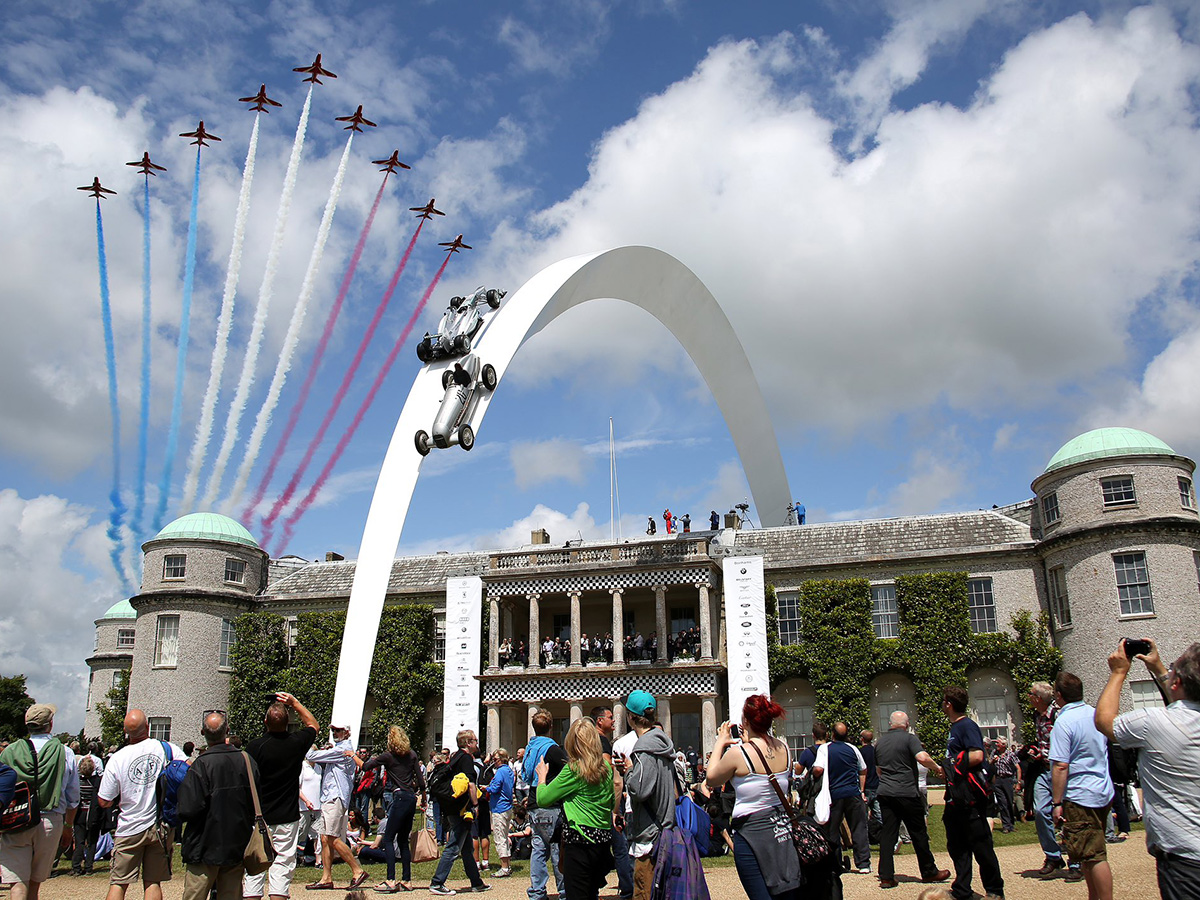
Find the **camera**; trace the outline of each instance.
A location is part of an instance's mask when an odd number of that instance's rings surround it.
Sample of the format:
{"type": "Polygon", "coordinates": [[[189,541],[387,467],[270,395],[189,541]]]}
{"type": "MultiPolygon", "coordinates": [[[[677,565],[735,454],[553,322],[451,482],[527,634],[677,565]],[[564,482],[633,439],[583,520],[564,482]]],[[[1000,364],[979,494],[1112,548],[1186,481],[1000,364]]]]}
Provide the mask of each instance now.
{"type": "Polygon", "coordinates": [[[740,738],[740,726],[735,724],[730,726],[730,734],[732,738],[736,740],[740,738]]]}
{"type": "Polygon", "coordinates": [[[1149,654],[1152,650],[1151,641],[1139,639],[1123,638],[1123,649],[1127,658],[1132,660],[1135,656],[1149,654]]]}

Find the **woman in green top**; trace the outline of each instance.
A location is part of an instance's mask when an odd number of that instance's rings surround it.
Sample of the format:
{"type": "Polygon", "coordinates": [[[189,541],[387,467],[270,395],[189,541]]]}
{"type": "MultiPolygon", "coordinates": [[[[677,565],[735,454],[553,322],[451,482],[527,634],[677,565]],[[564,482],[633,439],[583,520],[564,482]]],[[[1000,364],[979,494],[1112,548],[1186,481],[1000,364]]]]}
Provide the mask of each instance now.
{"type": "Polygon", "coordinates": [[[613,767],[603,757],[599,733],[591,717],[582,717],[573,723],[564,741],[568,762],[553,781],[547,784],[548,765],[543,757],[536,768],[538,778],[537,803],[542,809],[562,803],[566,820],[561,853],[561,863],[567,895],[574,900],[597,900],[599,891],[605,884],[607,874],[614,866],[611,844],[612,816],[615,804],[613,767]]]}

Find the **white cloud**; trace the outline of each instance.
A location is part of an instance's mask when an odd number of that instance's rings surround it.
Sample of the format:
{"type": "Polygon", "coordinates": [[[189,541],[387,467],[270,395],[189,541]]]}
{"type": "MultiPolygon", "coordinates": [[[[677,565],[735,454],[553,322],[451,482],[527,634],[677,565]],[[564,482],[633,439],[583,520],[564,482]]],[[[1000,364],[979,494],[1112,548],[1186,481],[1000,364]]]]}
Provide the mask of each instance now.
{"type": "Polygon", "coordinates": [[[585,449],[577,442],[558,439],[543,441],[516,442],[510,447],[510,459],[518,488],[524,489],[549,482],[563,480],[576,484],[582,484],[587,470],[591,468],[591,460],[585,449]]]}

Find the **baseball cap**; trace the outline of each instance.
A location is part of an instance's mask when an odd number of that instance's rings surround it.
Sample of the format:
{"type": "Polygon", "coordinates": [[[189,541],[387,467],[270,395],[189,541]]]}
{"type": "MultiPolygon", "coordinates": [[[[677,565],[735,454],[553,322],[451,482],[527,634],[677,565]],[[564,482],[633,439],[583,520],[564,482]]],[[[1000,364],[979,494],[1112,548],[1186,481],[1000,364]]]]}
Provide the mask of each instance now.
{"type": "Polygon", "coordinates": [[[56,712],[56,706],[49,704],[35,704],[28,708],[25,714],[25,722],[27,726],[31,726],[43,728],[50,725],[56,712]]]}
{"type": "Polygon", "coordinates": [[[642,690],[635,690],[630,693],[626,701],[626,709],[633,714],[645,717],[653,713],[656,709],[656,701],[653,695],[646,691],[642,690]]]}

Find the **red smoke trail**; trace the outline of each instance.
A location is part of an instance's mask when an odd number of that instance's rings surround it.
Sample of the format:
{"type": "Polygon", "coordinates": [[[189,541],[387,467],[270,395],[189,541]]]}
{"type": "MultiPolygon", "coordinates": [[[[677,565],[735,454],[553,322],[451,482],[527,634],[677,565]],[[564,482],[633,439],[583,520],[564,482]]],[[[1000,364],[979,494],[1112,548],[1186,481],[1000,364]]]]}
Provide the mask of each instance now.
{"type": "Polygon", "coordinates": [[[310,441],[304,455],[280,497],[276,500],[263,523],[263,544],[268,543],[273,534],[273,526],[284,506],[294,496],[298,485],[338,410],[361,363],[367,348],[389,304],[421,231],[425,219],[421,219],[388,285],[362,338],[355,354],[316,432],[310,441]]]}
{"type": "MultiPolygon", "coordinates": [[[[407,341],[416,322],[447,266],[452,254],[448,254],[424,293],[376,377],[369,391],[356,413],[354,419],[341,438],[317,479],[303,499],[286,519],[279,547],[285,547],[293,535],[295,523],[303,516],[327,481],[334,467],[340,459],[383,383],[400,351],[407,341]]],[[[277,549],[275,556],[279,555],[282,549],[277,549]]]]}
{"type": "Polygon", "coordinates": [[[261,501],[281,459],[307,400],[353,278],[380,203],[390,173],[386,173],[365,222],[345,272],[334,303],[329,312],[322,334],[309,363],[306,376],[291,410],[283,432],[270,458],[266,471],[242,515],[242,521],[249,521],[254,510],[261,501]]]}

